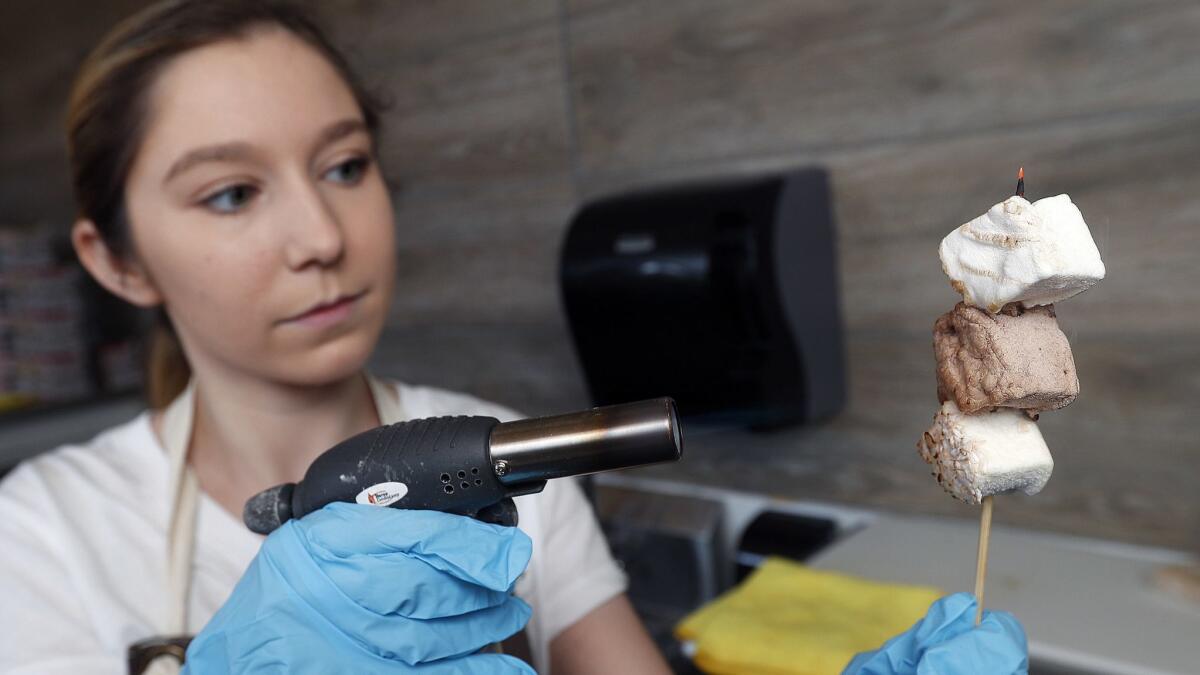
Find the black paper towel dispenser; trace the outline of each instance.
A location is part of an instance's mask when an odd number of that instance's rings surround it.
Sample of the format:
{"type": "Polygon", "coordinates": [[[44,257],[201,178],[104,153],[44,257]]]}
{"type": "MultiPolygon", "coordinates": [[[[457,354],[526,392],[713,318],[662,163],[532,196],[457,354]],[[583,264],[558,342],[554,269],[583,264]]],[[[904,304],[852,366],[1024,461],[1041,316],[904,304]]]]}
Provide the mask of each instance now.
{"type": "Polygon", "coordinates": [[[842,337],[838,305],[835,243],[827,173],[820,169],[804,169],[769,176],[651,190],[599,199],[582,207],[571,222],[562,251],[561,270],[562,297],[576,347],[594,402],[601,405],[668,395],[676,399],[680,415],[693,420],[768,426],[812,421],[832,415],[842,407],[845,394],[842,337]]]}

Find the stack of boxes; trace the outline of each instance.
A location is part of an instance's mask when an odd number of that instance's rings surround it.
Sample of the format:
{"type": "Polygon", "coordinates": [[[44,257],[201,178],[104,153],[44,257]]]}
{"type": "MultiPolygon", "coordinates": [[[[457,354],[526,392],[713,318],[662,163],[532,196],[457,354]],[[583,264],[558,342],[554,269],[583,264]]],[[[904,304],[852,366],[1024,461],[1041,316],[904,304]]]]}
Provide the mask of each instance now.
{"type": "Polygon", "coordinates": [[[82,328],[83,307],[78,288],[80,271],[77,266],[61,262],[55,254],[52,236],[43,229],[0,228],[0,411],[41,403],[60,402],[82,398],[93,390],[88,373],[87,346],[82,328]]]}
{"type": "Polygon", "coordinates": [[[0,413],[29,406],[77,401],[97,394],[132,392],[141,386],[142,368],[141,335],[146,318],[139,311],[101,289],[81,268],[62,229],[0,227],[0,413]]]}

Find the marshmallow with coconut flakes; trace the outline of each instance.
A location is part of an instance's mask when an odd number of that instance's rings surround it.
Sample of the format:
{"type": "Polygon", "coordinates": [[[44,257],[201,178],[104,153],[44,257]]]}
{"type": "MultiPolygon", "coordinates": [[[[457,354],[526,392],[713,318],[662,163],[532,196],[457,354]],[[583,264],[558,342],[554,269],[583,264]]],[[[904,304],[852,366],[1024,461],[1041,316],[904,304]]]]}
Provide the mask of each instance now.
{"type": "Polygon", "coordinates": [[[936,415],[933,424],[918,442],[917,447],[923,459],[933,467],[933,473],[940,485],[953,496],[970,504],[980,504],[983,497],[1017,491],[1030,495],[1040,492],[1050,478],[1053,468],[1053,460],[1037,425],[1021,411],[1009,408],[998,408],[993,411],[967,415],[960,412],[953,401],[946,401],[936,415]]]}
{"type": "Polygon", "coordinates": [[[1105,276],[1105,268],[1087,225],[1078,209],[1065,193],[1031,203],[1021,196],[1014,196],[992,207],[988,212],[957,228],[943,239],[938,251],[943,268],[955,290],[962,294],[965,302],[995,314],[1008,303],[1018,302],[1026,308],[1054,303],[1073,296],[1093,286],[1105,276]]]}

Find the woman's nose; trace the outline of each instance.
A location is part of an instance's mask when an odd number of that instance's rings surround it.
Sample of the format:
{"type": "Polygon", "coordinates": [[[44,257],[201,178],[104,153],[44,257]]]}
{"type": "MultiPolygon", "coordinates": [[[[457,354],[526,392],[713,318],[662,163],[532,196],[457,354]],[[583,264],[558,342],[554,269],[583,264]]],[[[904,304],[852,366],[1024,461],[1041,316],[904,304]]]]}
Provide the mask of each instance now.
{"type": "Polygon", "coordinates": [[[340,260],[345,250],[345,239],[343,227],[336,212],[322,195],[315,185],[305,184],[293,194],[293,208],[289,217],[290,222],[285,224],[286,238],[285,257],[290,268],[298,270],[314,264],[321,267],[331,266],[340,260]]]}

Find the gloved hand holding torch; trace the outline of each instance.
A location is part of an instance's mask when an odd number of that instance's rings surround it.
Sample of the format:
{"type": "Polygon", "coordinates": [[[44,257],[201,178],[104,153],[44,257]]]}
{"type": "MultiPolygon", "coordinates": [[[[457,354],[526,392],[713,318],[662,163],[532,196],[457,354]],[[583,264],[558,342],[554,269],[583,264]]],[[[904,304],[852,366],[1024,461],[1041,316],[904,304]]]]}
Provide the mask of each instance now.
{"type": "Polygon", "coordinates": [[[430,672],[532,674],[532,667],[510,656],[477,652],[518,632],[530,617],[530,607],[509,592],[531,557],[531,541],[522,531],[432,511],[404,511],[336,502],[301,519],[291,520],[270,535],[227,601],[188,647],[184,673],[192,675],[265,673],[426,673],[430,672]]]}
{"type": "Polygon", "coordinates": [[[679,459],[682,443],[673,400],[660,399],[503,424],[490,417],[451,417],[416,420],[380,427],[349,438],[317,458],[299,483],[276,486],[250,499],[243,518],[252,531],[271,534],[225,605],[188,647],[186,669],[188,673],[313,672],[378,672],[533,673],[527,664],[506,655],[479,653],[482,648],[517,633],[530,617],[530,607],[510,593],[532,554],[529,538],[514,527],[517,512],[511,497],[540,492],[550,479],[679,459]]]}

